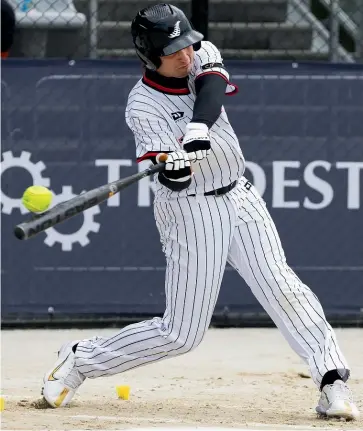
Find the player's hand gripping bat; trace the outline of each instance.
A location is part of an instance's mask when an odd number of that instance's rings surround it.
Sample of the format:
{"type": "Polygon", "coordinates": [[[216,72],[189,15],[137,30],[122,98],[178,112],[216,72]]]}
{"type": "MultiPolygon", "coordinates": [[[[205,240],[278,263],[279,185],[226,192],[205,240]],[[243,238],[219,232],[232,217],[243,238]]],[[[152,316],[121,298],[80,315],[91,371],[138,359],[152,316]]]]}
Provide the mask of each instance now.
{"type": "Polygon", "coordinates": [[[14,231],[15,236],[21,240],[25,240],[35,236],[39,233],[68,219],[108,199],[125,188],[145,177],[150,176],[156,173],[161,172],[165,169],[165,162],[168,156],[166,153],[159,156],[159,163],[150,167],[143,171],[130,176],[99,187],[79,195],[67,201],[60,203],[52,208],[48,211],[37,216],[25,222],[15,226],[14,231]]]}

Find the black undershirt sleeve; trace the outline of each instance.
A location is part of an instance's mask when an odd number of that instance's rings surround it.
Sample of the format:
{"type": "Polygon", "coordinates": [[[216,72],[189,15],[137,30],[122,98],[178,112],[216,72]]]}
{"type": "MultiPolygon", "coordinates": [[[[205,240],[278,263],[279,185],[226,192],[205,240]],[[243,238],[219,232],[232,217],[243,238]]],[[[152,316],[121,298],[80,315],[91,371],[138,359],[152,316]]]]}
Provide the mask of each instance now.
{"type": "Polygon", "coordinates": [[[206,124],[210,129],[220,116],[226,89],[226,81],[221,75],[210,73],[210,74],[206,74],[199,77],[195,80],[195,85],[197,97],[194,105],[193,116],[191,122],[202,123],[206,124]]]}

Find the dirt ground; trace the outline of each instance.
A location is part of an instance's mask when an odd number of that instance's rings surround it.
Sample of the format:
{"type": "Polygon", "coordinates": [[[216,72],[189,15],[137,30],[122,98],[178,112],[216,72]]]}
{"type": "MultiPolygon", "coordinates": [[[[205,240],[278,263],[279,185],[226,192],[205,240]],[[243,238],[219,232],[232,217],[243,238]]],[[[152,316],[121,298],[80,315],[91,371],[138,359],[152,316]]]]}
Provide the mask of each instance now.
{"type": "MultiPolygon", "coordinates": [[[[90,337],[94,335],[112,335],[116,329],[97,330],[30,330],[2,331],[1,347],[2,355],[1,393],[5,400],[5,410],[1,413],[2,429],[10,430],[46,430],[99,429],[106,430],[127,429],[139,427],[226,427],[268,430],[275,429],[363,430],[363,418],[355,422],[317,419],[314,409],[318,398],[318,392],[311,379],[299,376],[300,371],[306,374],[307,370],[276,329],[210,329],[203,343],[194,351],[186,355],[109,377],[85,380],[69,408],[38,410],[31,406],[31,402],[39,398],[43,374],[55,361],[57,351],[62,343],[69,340],[90,337]],[[130,400],[117,399],[115,385],[131,385],[130,400]]],[[[363,329],[336,329],[337,337],[352,369],[350,384],[362,414],[363,412],[363,329]]]]}

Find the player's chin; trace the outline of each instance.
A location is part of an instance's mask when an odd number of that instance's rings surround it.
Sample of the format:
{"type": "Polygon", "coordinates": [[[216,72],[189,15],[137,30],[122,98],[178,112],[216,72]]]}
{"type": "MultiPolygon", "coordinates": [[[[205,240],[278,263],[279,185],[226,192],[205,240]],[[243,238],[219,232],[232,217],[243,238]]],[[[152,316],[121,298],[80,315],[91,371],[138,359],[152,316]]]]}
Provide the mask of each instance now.
{"type": "Polygon", "coordinates": [[[190,63],[189,65],[178,68],[176,72],[177,76],[177,77],[182,78],[186,77],[190,73],[192,66],[190,63]]]}

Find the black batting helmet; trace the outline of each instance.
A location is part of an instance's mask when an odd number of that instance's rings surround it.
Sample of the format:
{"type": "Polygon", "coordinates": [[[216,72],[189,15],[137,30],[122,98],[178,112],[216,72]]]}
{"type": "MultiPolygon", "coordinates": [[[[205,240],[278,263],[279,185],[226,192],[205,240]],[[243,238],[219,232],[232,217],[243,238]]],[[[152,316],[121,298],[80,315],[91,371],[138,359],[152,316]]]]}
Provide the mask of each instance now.
{"type": "Polygon", "coordinates": [[[173,5],[162,3],[142,9],[132,21],[131,30],[134,44],[138,55],[148,68],[155,70],[161,65],[160,57],[172,54],[193,44],[195,50],[200,49],[200,44],[204,36],[195,30],[190,22],[182,11],[173,5]]]}

